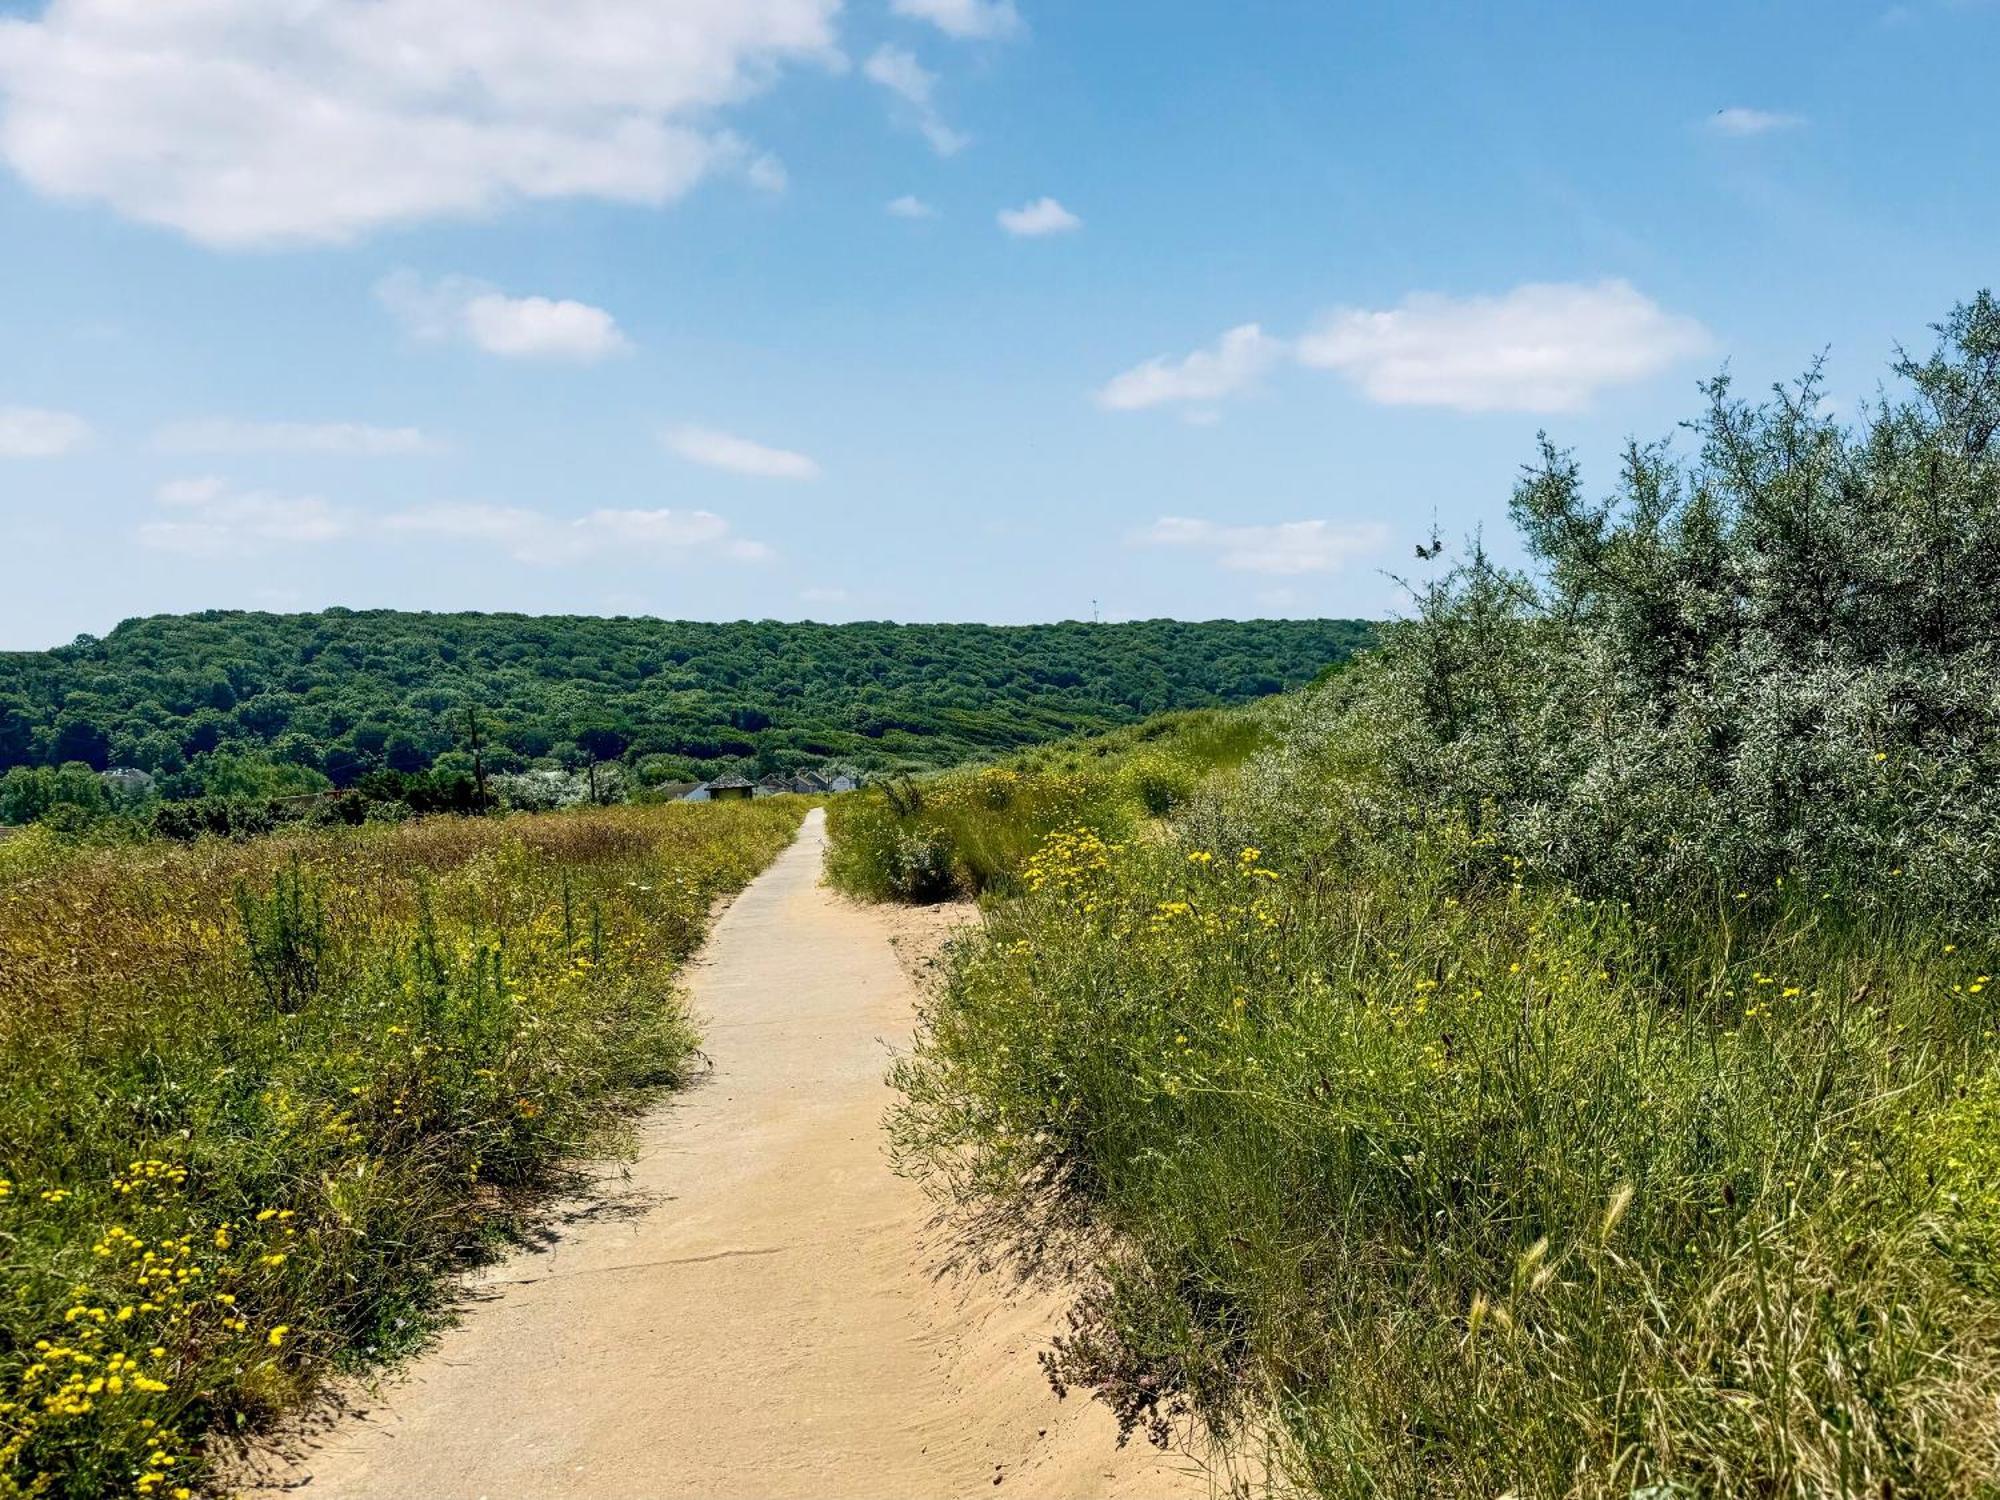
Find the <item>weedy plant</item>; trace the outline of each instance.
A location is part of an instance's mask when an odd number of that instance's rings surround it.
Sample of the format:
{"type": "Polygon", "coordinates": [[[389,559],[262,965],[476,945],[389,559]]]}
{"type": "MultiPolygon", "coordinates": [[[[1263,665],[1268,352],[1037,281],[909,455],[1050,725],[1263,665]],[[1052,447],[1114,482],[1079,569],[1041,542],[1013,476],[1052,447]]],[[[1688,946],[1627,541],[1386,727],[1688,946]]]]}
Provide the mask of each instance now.
{"type": "Polygon", "coordinates": [[[713,898],[742,885],[792,837],[804,804],[780,799],[743,804],[597,810],[492,820],[445,819],[245,841],[87,849],[29,836],[0,843],[0,1262],[0,1496],[189,1496],[209,1493],[211,1436],[251,1429],[302,1398],[326,1372],[399,1356],[435,1327],[446,1272],[531,1217],[540,1194],[644,1089],[677,1081],[694,1041],[671,976],[703,932],[713,898]]]}
{"type": "Polygon", "coordinates": [[[1281,1487],[1334,1497],[1990,1496],[2000,1484],[2000,1200],[1992,1189],[2000,1078],[1990,854],[2000,827],[1990,774],[2000,599],[1958,547],[2000,533],[2000,312],[1984,297],[1949,321],[1938,357],[1898,366],[1909,393],[1854,436],[1813,414],[1810,386],[1754,411],[1716,387],[1699,466],[1637,453],[1617,503],[1585,505],[1565,461],[1550,455],[1516,502],[1540,575],[1514,578],[1475,554],[1359,669],[1270,713],[1271,746],[1143,836],[1072,826],[1045,837],[928,1003],[915,1049],[898,1064],[894,1137],[902,1164],[1032,1257],[1061,1248],[1085,1285],[1050,1373],[1109,1402],[1130,1429],[1207,1435],[1258,1452],[1281,1487]]]}

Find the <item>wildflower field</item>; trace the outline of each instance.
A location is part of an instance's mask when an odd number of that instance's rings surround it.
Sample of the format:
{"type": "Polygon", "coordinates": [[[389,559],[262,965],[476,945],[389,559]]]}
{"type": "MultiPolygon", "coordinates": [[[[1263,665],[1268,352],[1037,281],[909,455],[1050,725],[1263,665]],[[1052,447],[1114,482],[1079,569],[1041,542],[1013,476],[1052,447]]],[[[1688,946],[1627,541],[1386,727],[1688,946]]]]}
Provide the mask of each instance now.
{"type": "Polygon", "coordinates": [[[436,1326],[447,1271],[531,1220],[540,1194],[646,1089],[678,1080],[695,1041],[672,975],[703,934],[713,900],[742,886],[792,838],[805,806],[788,798],[737,804],[599,810],[492,820],[449,819],[230,842],[78,850],[32,833],[0,844],[0,1259],[0,1496],[208,1495],[217,1436],[251,1430],[303,1398],[326,1373],[398,1357],[436,1326]]]}
{"type": "Polygon", "coordinates": [[[1812,379],[1749,408],[1716,383],[1697,463],[1636,449],[1611,500],[1585,501],[1574,465],[1553,451],[1524,480],[1514,510],[1541,571],[1509,575],[1475,546],[1353,672],[1260,713],[1265,748],[1178,801],[1165,823],[1041,826],[986,903],[983,927],[957,949],[895,1074],[898,1158],[990,1243],[1080,1283],[1068,1329],[1046,1359],[1054,1382],[1107,1400],[1131,1430],[1190,1439],[1284,1492],[1343,1497],[1968,1497],[2000,1494],[2000,920],[1991,898],[2000,820],[1986,763],[2000,735],[2000,597],[1946,561],[2000,540],[2000,308],[1988,297],[1954,314],[1931,361],[1897,366],[1908,395],[1855,434],[1819,412],[1812,379]]]}

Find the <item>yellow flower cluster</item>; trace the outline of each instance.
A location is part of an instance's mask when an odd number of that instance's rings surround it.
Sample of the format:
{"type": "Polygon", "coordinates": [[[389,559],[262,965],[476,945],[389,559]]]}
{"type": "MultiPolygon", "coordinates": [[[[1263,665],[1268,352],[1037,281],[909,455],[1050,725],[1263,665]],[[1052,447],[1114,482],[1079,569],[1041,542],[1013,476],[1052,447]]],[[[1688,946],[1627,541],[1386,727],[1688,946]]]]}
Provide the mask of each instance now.
{"type": "Polygon", "coordinates": [[[1022,870],[1023,885],[1031,892],[1050,891],[1075,898],[1098,884],[1111,868],[1113,856],[1118,853],[1121,846],[1109,843],[1092,829],[1079,825],[1049,834],[1022,870]]]}

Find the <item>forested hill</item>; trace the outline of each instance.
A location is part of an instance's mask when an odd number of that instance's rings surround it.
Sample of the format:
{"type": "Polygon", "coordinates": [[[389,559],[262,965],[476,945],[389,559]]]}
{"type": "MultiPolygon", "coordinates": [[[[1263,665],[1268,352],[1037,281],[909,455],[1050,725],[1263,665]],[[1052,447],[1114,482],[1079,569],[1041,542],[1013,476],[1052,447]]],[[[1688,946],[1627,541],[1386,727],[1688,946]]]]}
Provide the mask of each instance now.
{"type": "Polygon", "coordinates": [[[659,622],[653,619],[338,611],[310,614],[219,612],[138,619],[47,653],[0,653],[0,766],[79,762],[171,773],[211,751],[260,752],[348,783],[376,769],[412,772],[460,760],[476,719],[494,770],[547,760],[620,759],[661,776],[839,760],[867,769],[922,769],[1084,728],[1126,723],[1162,710],[1240,701],[1302,683],[1371,641],[1365,621],[1146,622],[1031,626],[659,622]]]}

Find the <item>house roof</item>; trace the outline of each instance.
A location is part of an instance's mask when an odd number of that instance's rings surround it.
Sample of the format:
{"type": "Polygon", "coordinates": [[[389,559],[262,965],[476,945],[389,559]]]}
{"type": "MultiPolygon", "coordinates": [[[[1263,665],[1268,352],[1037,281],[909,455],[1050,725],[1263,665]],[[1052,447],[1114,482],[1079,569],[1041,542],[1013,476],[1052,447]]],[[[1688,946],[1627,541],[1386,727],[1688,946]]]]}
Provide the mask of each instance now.
{"type": "Polygon", "coordinates": [[[711,790],[720,789],[742,789],[751,788],[753,784],[745,778],[731,775],[708,783],[711,790]]]}

